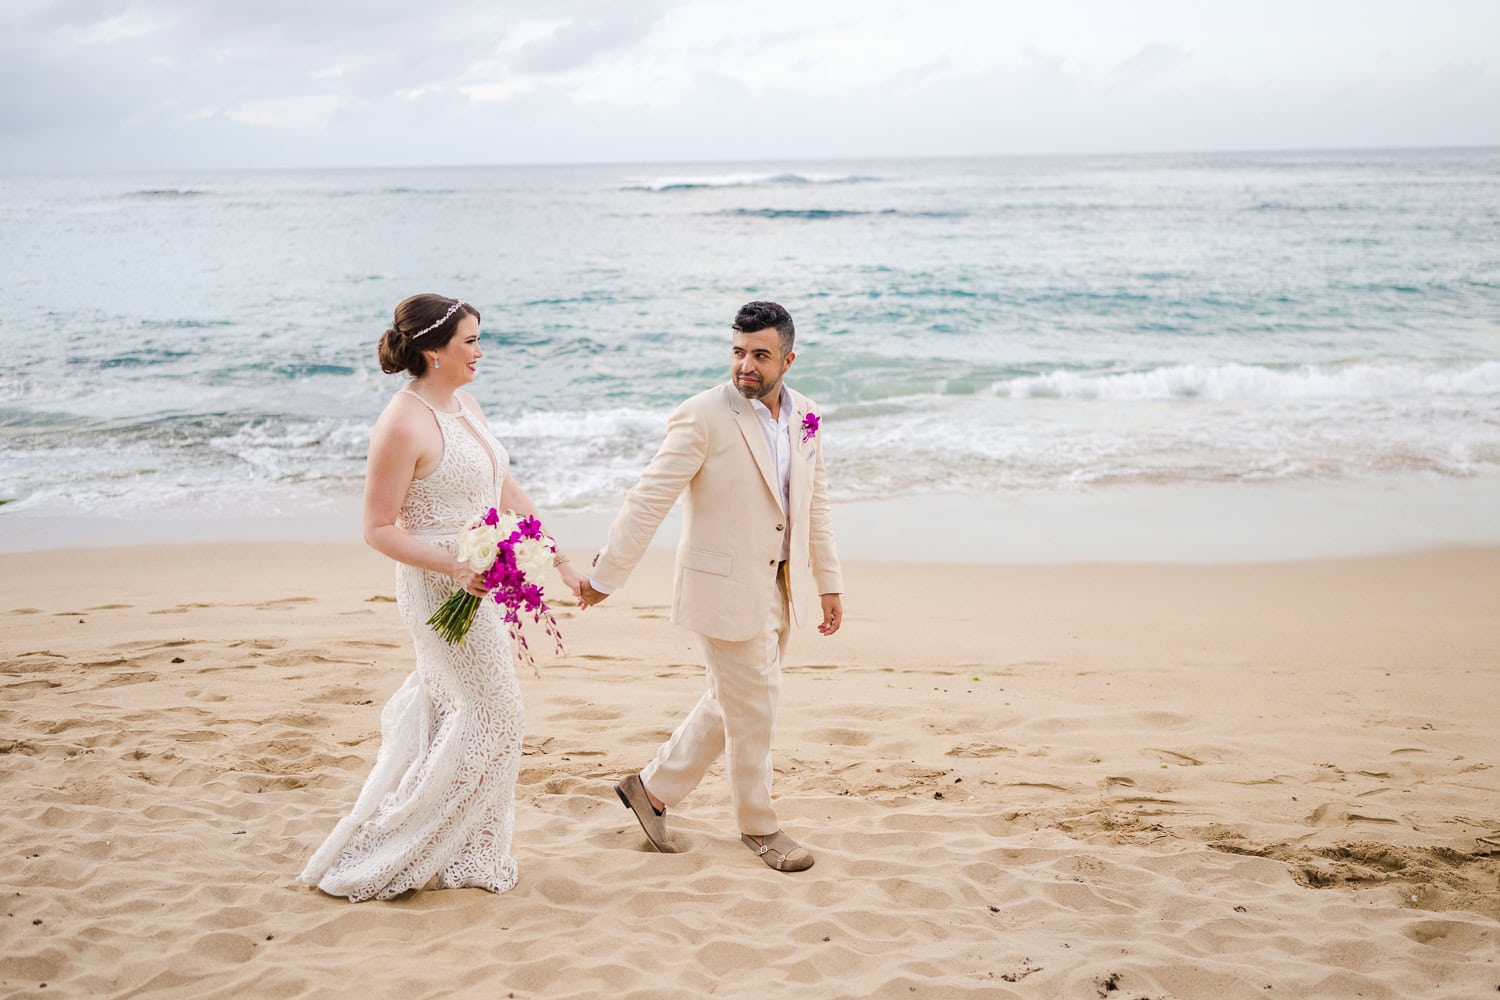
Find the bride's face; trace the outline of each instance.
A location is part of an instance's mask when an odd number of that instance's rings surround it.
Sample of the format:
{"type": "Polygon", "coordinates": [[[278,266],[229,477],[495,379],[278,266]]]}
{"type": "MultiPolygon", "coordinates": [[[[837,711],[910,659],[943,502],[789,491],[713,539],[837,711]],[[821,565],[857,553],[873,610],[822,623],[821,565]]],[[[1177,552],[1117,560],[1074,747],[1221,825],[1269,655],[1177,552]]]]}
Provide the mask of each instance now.
{"type": "Polygon", "coordinates": [[[474,380],[477,370],[477,363],[483,356],[480,340],[479,322],[473,316],[465,315],[458,325],[455,334],[444,347],[432,353],[430,360],[434,357],[439,363],[438,374],[445,375],[457,384],[466,384],[474,380]]]}

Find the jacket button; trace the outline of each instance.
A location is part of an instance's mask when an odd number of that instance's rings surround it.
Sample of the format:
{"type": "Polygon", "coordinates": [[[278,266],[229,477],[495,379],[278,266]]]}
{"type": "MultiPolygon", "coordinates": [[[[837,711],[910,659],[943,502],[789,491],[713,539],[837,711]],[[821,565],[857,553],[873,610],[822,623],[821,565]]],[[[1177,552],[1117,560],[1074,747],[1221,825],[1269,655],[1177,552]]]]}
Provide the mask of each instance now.
{"type": "Polygon", "coordinates": [[[773,559],[769,561],[769,565],[770,565],[774,567],[776,564],[777,560],[773,559]]]}
{"type": "Polygon", "coordinates": [[[776,524],[776,530],[779,531],[783,531],[784,526],[782,524],[778,524],[777,526],[776,524]]]}

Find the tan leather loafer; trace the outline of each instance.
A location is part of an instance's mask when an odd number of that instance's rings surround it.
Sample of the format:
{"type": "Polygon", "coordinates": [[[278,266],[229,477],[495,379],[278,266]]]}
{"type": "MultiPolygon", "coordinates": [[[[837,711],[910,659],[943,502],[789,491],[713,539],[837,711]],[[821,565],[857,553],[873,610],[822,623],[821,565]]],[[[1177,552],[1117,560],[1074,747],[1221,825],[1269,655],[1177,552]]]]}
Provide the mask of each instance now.
{"type": "Polygon", "coordinates": [[[758,837],[745,834],[741,836],[742,842],[759,856],[768,867],[781,872],[797,872],[811,868],[814,863],[814,857],[781,830],[770,835],[758,837]]]}
{"type": "Polygon", "coordinates": [[[631,775],[612,787],[624,805],[634,813],[650,843],[659,853],[676,853],[668,840],[665,822],[665,810],[658,814],[652,805],[638,773],[631,775]]]}

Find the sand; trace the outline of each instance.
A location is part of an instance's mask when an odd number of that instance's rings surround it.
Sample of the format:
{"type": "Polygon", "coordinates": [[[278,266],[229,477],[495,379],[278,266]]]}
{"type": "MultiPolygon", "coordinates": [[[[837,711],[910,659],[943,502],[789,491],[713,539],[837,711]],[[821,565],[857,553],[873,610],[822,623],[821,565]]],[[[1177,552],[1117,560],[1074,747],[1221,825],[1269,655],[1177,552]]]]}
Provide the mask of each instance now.
{"type": "Polygon", "coordinates": [[[1407,556],[1268,564],[979,566],[855,563],[847,567],[847,626],[836,638],[799,634],[789,651],[778,749],[777,797],[786,828],[818,854],[814,869],[792,877],[767,870],[738,842],[718,769],[671,819],[680,855],[653,854],[609,784],[640,765],[700,693],[701,671],[693,638],[666,622],[669,554],[655,551],[625,591],[598,609],[559,608],[569,653],[541,658],[541,678],[522,672],[530,720],[518,793],[519,888],[501,897],[466,889],[354,905],[293,884],[302,863],[350,803],[376,751],[379,707],[410,670],[409,641],[394,612],[391,565],[360,546],[201,545],[0,555],[0,997],[645,997],[1476,998],[1500,991],[1500,849],[1484,842],[1500,829],[1500,549],[1454,549],[1407,556]]]}

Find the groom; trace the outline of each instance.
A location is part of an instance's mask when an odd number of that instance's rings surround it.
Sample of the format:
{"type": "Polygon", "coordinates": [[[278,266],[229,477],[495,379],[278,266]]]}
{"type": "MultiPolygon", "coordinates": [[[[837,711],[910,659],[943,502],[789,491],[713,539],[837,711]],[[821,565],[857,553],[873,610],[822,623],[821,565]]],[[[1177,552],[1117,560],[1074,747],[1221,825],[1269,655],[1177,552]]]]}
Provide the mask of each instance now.
{"type": "Polygon", "coordinates": [[[684,526],[675,564],[672,620],[701,634],[708,689],[643,771],[625,778],[614,788],[658,851],[670,853],[664,811],[684,799],[719,755],[724,753],[741,840],[772,869],[789,873],[812,867],[814,857],[781,830],[771,800],[771,745],[780,690],[780,665],[792,623],[807,625],[812,593],[820,595],[819,633],[833,635],[842,623],[842,583],[830,518],[818,416],[813,402],[784,385],[783,376],[793,363],[794,325],[785,308],[773,302],[755,301],[740,308],[733,325],[731,380],[684,401],[671,416],[662,446],[624,502],[580,597],[588,607],[621,588],[680,494],[686,493],[684,526]]]}

